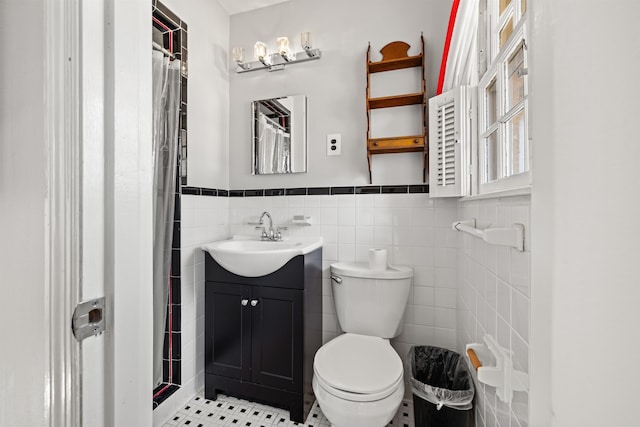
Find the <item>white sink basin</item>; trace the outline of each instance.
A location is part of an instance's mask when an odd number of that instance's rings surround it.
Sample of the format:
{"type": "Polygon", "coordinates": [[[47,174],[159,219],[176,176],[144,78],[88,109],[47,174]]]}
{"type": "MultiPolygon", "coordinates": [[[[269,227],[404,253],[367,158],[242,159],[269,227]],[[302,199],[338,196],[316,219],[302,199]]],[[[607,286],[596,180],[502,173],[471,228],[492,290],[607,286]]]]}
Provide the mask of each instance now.
{"type": "Polygon", "coordinates": [[[232,239],[214,242],[201,246],[201,249],[208,252],[214,260],[227,270],[235,274],[247,277],[257,277],[266,275],[274,272],[283,266],[295,256],[309,253],[322,246],[322,238],[292,238],[281,241],[262,241],[256,238],[240,236],[234,236],[232,239]]]}

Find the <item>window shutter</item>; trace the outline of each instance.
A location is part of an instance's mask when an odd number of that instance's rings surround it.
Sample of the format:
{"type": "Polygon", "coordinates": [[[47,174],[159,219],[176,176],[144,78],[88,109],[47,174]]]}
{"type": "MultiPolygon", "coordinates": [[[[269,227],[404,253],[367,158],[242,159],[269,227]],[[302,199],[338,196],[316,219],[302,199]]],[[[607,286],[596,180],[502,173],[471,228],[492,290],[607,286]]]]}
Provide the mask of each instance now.
{"type": "Polygon", "coordinates": [[[473,89],[466,86],[458,87],[434,97],[429,100],[429,151],[430,155],[429,166],[429,189],[431,197],[456,197],[469,195],[470,187],[469,163],[471,142],[471,126],[472,122],[471,113],[471,97],[473,89]]]}

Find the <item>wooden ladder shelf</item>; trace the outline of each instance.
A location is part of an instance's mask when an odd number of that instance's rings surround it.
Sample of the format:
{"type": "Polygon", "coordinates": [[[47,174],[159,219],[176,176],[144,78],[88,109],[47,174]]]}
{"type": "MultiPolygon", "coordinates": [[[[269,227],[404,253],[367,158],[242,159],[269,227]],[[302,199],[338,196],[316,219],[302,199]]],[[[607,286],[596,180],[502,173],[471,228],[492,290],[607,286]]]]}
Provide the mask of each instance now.
{"type": "Polygon", "coordinates": [[[366,97],[367,119],[367,156],[369,172],[369,182],[372,183],[371,164],[371,156],[375,154],[382,154],[412,152],[420,152],[423,159],[423,182],[426,182],[428,159],[428,152],[426,118],[426,92],[424,54],[424,38],[421,34],[421,53],[414,56],[408,56],[410,45],[401,41],[395,41],[387,44],[381,50],[382,60],[377,62],[371,62],[370,57],[371,47],[370,43],[367,50],[367,84],[366,97]],[[422,133],[418,135],[375,138],[371,136],[371,110],[404,106],[421,104],[421,121],[422,133]],[[371,74],[408,68],[421,67],[421,92],[374,98],[371,97],[371,74]]]}

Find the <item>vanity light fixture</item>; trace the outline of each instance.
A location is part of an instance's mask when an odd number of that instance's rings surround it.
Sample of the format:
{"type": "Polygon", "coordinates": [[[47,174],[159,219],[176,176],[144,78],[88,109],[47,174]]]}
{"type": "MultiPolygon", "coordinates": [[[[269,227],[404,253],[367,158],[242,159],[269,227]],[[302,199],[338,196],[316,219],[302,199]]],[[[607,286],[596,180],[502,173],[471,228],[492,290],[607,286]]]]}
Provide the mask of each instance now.
{"type": "Polygon", "coordinates": [[[237,72],[240,73],[262,69],[266,69],[270,71],[283,70],[285,65],[312,60],[319,59],[321,55],[319,49],[313,49],[311,42],[311,34],[308,32],[303,32],[300,36],[301,45],[303,52],[295,53],[291,51],[289,40],[286,36],[277,38],[277,53],[269,53],[266,44],[260,41],[256,42],[254,46],[254,56],[257,61],[245,62],[243,47],[234,47],[232,51],[233,60],[238,66],[237,72]]]}

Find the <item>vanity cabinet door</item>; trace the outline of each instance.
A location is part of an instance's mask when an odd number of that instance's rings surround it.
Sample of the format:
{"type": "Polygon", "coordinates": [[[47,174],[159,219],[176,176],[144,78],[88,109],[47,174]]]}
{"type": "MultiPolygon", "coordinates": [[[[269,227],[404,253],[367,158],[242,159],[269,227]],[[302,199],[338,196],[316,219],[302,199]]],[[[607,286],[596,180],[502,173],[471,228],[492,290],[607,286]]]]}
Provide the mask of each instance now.
{"type": "Polygon", "coordinates": [[[205,291],[206,308],[205,313],[205,372],[245,381],[249,381],[251,376],[250,368],[251,360],[251,312],[252,308],[249,302],[251,298],[251,286],[214,282],[206,282],[205,291]]]}
{"type": "Polygon", "coordinates": [[[280,389],[293,391],[300,389],[300,384],[302,380],[303,342],[303,316],[302,312],[303,302],[303,291],[289,289],[257,286],[253,288],[252,299],[252,382],[280,389]]]}

